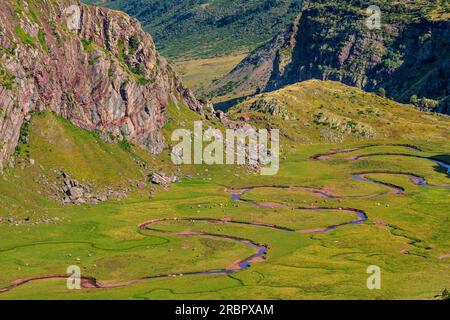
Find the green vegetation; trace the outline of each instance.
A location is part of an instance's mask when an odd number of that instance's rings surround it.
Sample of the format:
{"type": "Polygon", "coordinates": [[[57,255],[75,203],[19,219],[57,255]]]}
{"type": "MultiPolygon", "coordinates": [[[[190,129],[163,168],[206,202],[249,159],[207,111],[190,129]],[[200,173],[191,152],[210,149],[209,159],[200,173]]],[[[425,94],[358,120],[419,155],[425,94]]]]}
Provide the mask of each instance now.
{"type": "Polygon", "coordinates": [[[20,25],[16,27],[15,27],[14,31],[17,36],[22,43],[26,45],[31,47],[35,47],[37,42],[36,38],[33,37],[24,31],[20,25]]]}
{"type": "MultiPolygon", "coordinates": [[[[0,248],[0,289],[18,279],[64,273],[69,265],[79,265],[83,276],[92,276],[107,285],[163,274],[176,274],[228,268],[254,252],[252,248],[228,239],[201,236],[183,237],[171,232],[199,232],[245,238],[268,246],[268,254],[262,261],[253,263],[249,269],[227,275],[207,275],[161,278],[112,289],[66,290],[66,280],[34,281],[0,294],[0,299],[269,299],[432,299],[437,296],[447,298],[450,284],[448,276],[449,220],[448,188],[415,186],[407,176],[385,173],[372,173],[367,178],[400,186],[406,191],[403,195],[394,194],[385,186],[352,179],[352,174],[365,171],[403,172],[425,177],[428,184],[437,185],[450,184],[449,177],[430,160],[400,155],[448,158],[448,117],[421,113],[412,108],[333,82],[311,81],[271,93],[271,98],[284,102],[290,119],[284,121],[280,173],[275,176],[259,176],[234,166],[181,166],[178,170],[171,164],[169,150],[155,158],[128,142],[108,144],[99,139],[100,134],[84,131],[49,113],[35,114],[24,132],[29,157],[18,155],[16,168],[8,168],[0,181],[0,230],[2,237],[0,248]],[[62,205],[50,199],[55,171],[62,170],[81,182],[99,188],[119,185],[132,188],[128,198],[119,202],[109,201],[95,205],[62,205]],[[318,109],[328,116],[351,117],[352,121],[373,126],[379,134],[378,138],[363,142],[351,135],[345,143],[320,143],[320,130],[314,127],[313,118],[318,109]],[[169,221],[141,231],[136,227],[145,221],[164,218],[206,218],[270,224],[301,230],[319,228],[353,221],[354,215],[338,208],[360,208],[367,213],[369,220],[359,225],[348,225],[325,233],[303,234],[246,225],[184,221],[169,221]],[[246,200],[284,204],[286,208],[256,208],[253,204],[232,202],[226,188],[241,188],[254,185],[267,185],[244,194],[246,200]],[[170,186],[168,190],[147,183],[144,189],[134,188],[136,181],[147,182],[148,172],[175,172],[181,181],[170,186]],[[368,290],[366,268],[377,264],[382,270],[382,290],[368,290]],[[339,197],[327,198],[302,188],[279,189],[270,186],[300,186],[324,190],[339,197]],[[349,149],[346,153],[336,154],[328,160],[312,160],[313,156],[338,149],[349,149]],[[290,206],[337,208],[323,211],[291,210],[290,206]],[[292,126],[291,115],[308,143],[301,143],[292,126]],[[145,160],[149,168],[138,167],[133,154],[145,160]],[[397,145],[411,142],[421,148],[423,152],[397,145]],[[350,160],[359,155],[380,154],[358,160],[350,160]],[[360,150],[349,150],[361,146],[370,146],[360,150]]],[[[173,128],[188,127],[201,116],[174,102],[168,106],[165,135],[168,140],[173,128]]],[[[237,109],[245,110],[247,101],[233,110],[232,114],[237,116],[237,109]]],[[[257,124],[261,114],[254,111],[250,115],[257,124]]]]}
{"type": "MultiPolygon", "coordinates": [[[[261,181],[260,177],[243,176],[239,178],[218,172],[224,168],[209,168],[210,172],[202,177],[187,180],[172,186],[170,192],[161,192],[153,199],[134,197],[121,203],[107,203],[96,206],[70,206],[51,211],[48,217],[59,217],[57,225],[14,226],[0,225],[3,237],[0,256],[3,272],[0,283],[4,286],[19,278],[65,272],[68,265],[77,264],[82,268],[82,274],[95,276],[104,283],[115,283],[160,274],[176,274],[229,267],[231,263],[253,253],[248,248],[229,241],[196,237],[185,238],[161,233],[157,230],[210,232],[248,238],[269,245],[269,253],[266,260],[255,264],[248,270],[229,275],[206,275],[186,278],[180,277],[154,280],[114,289],[101,289],[65,290],[65,280],[36,281],[0,295],[0,299],[29,298],[40,298],[61,299],[126,299],[227,299],[300,298],[431,299],[448,284],[445,271],[449,261],[435,259],[448,249],[446,213],[449,209],[444,190],[416,187],[406,180],[398,181],[396,177],[382,178],[400,183],[408,190],[405,196],[390,195],[372,200],[329,200],[300,191],[269,189],[255,191],[245,197],[257,201],[262,199],[301,206],[349,206],[365,208],[371,220],[361,225],[344,227],[325,234],[303,235],[252,227],[198,223],[172,223],[159,226],[152,231],[136,232],[136,226],[144,221],[164,217],[191,217],[230,218],[242,221],[259,221],[292,227],[311,228],[349,221],[353,216],[337,211],[312,213],[279,209],[255,209],[250,205],[232,203],[220,183],[238,187],[256,183],[292,184],[325,187],[341,194],[356,196],[385,191],[381,187],[351,180],[351,174],[360,163],[344,161],[327,163],[309,160],[311,156],[334,147],[330,145],[301,147],[292,152],[282,164],[282,171],[278,177],[261,181]],[[367,265],[379,265],[383,271],[383,291],[369,291],[365,286],[367,265]],[[417,238],[430,249],[420,249],[410,245],[411,238],[417,238]],[[393,232],[384,222],[397,226],[403,231],[393,232]],[[427,277],[427,282],[416,282],[417,277],[427,277]],[[428,215],[429,205],[433,205],[433,216],[428,215]],[[16,235],[26,228],[27,232],[21,238],[16,235]],[[205,179],[210,176],[215,176],[212,183],[205,179]],[[409,256],[400,252],[405,249],[409,251],[409,256]],[[426,260],[418,256],[426,253],[426,260]]],[[[449,182],[429,162],[418,160],[403,162],[403,157],[380,157],[364,162],[364,169],[411,170],[427,176],[428,181],[449,182]]],[[[387,149],[374,147],[370,152],[387,149]]],[[[398,151],[408,152],[401,148],[393,148],[398,151]]]]}
{"type": "Polygon", "coordinates": [[[447,288],[445,289],[444,289],[441,296],[442,300],[450,300],[450,292],[447,288]]]}
{"type": "Polygon", "coordinates": [[[122,39],[119,40],[118,45],[118,56],[116,57],[123,65],[123,66],[127,68],[130,73],[134,77],[138,84],[142,85],[146,85],[152,82],[153,80],[146,77],[144,67],[140,64],[134,64],[133,66],[128,58],[129,56],[135,54],[139,43],[137,36],[134,36],[129,40],[128,47],[125,47],[125,41],[122,39]]]}
{"type": "MultiPolygon", "coordinates": [[[[133,142],[106,132],[92,132],[81,129],[62,117],[49,112],[34,113],[21,129],[13,166],[6,166],[0,178],[0,299],[126,299],[147,300],[170,299],[449,299],[450,233],[448,190],[450,174],[431,159],[450,162],[449,116],[421,112],[412,106],[385,99],[386,91],[373,94],[335,82],[313,80],[284,87],[280,90],[251,97],[231,108],[228,116],[240,122],[244,113],[255,127],[281,129],[280,172],[274,176],[263,176],[239,166],[173,165],[170,158],[171,133],[178,128],[192,129],[194,120],[204,120],[204,127],[213,126],[225,130],[218,119],[207,120],[178,101],[170,101],[165,112],[163,132],[167,145],[161,155],[153,156],[133,142]],[[94,193],[116,190],[126,193],[128,197],[122,200],[108,200],[95,204],[64,204],[62,171],[94,193]],[[79,265],[83,277],[95,277],[104,288],[67,289],[64,275],[70,265],[79,265]],[[267,255],[251,263],[251,268],[231,273],[204,273],[209,271],[235,268],[244,259],[256,253],[248,242],[267,247],[267,255]],[[367,290],[367,270],[373,264],[382,269],[382,290],[367,290]],[[154,171],[175,175],[180,179],[166,187],[151,184],[149,177],[154,171]],[[62,274],[60,279],[30,281],[6,291],[1,290],[26,279],[62,274]],[[251,186],[261,186],[242,194],[242,202],[232,201],[232,193],[251,186]],[[143,223],[161,219],[166,221],[143,228],[143,223]],[[368,217],[360,223],[350,224],[361,218],[362,212],[368,217]],[[425,180],[428,186],[421,186],[414,178],[425,180]]],[[[249,1],[231,14],[225,9],[235,1],[215,0],[208,3],[193,1],[197,7],[190,15],[177,17],[176,22],[191,20],[197,10],[213,10],[219,4],[225,16],[211,18],[214,29],[227,28],[224,39],[245,27],[239,24],[245,19],[251,28],[253,21],[249,18],[282,6],[290,6],[291,1],[249,1]]],[[[128,42],[121,41],[116,59],[141,85],[149,82],[142,67],[129,62],[139,48],[138,38],[133,37],[128,42]]],[[[20,29],[14,31],[24,45],[46,44],[44,31],[35,39],[20,29]]],[[[192,62],[187,70],[201,70],[190,79],[201,89],[201,77],[212,78],[201,62],[192,62]]],[[[80,43],[89,55],[89,64],[95,63],[102,51],[86,39],[80,43]]],[[[0,71],[0,84],[12,90],[15,79],[2,67],[0,71]]],[[[235,43],[229,48],[212,47],[204,54],[214,54],[240,47],[235,43]]],[[[72,91],[63,94],[69,110],[75,105],[72,91]]],[[[163,12],[178,9],[179,1],[167,1],[163,12]]],[[[434,14],[445,15],[444,2],[436,2],[434,14]]],[[[242,43],[257,42],[259,30],[248,40],[242,32],[242,43]]],[[[413,96],[413,104],[431,102],[413,96]]],[[[182,44],[171,52],[188,48],[182,44]]],[[[221,59],[211,59],[215,67],[221,59]]],[[[228,89],[233,90],[235,83],[229,82],[228,89]]],[[[322,50],[328,51],[330,46],[323,44],[322,50]]]]}
{"type": "Polygon", "coordinates": [[[384,137],[391,139],[416,139],[426,132],[430,140],[437,141],[443,141],[441,133],[435,134],[433,127],[448,128],[448,116],[436,116],[433,124],[425,120],[431,116],[416,110],[413,106],[401,104],[374,94],[367,93],[360,89],[349,87],[338,82],[311,80],[285,87],[276,91],[255,96],[233,107],[229,112],[231,117],[238,119],[244,114],[249,114],[251,118],[258,126],[278,128],[285,137],[296,142],[308,143],[325,142],[336,142],[365,140],[384,137]],[[253,107],[260,100],[285,106],[282,117],[259,111],[253,107]]]}
{"type": "Polygon", "coordinates": [[[386,97],[386,90],[383,88],[379,88],[377,94],[378,92],[378,95],[384,98],[386,97]]]}
{"type": "Polygon", "coordinates": [[[132,148],[133,145],[127,140],[124,137],[118,144],[123,150],[127,152],[131,152],[132,148]]]}
{"type": "Polygon", "coordinates": [[[280,1],[270,0],[214,0],[210,1],[202,0],[185,1],[171,0],[162,1],[156,0],[109,1],[95,0],[85,0],[83,2],[105,6],[128,13],[142,22],[144,29],[152,34],[159,50],[166,56],[172,58],[201,58],[228,55],[232,53],[250,51],[269,39],[289,25],[302,8],[303,0],[284,0],[280,1]]]}
{"type": "Polygon", "coordinates": [[[234,68],[245,56],[245,54],[240,54],[234,55],[213,58],[209,58],[189,60],[182,60],[174,62],[174,66],[177,72],[183,78],[183,84],[193,90],[197,95],[201,97],[206,95],[205,90],[207,88],[216,80],[224,76],[234,68]]]}
{"type": "Polygon", "coordinates": [[[85,51],[89,53],[93,51],[94,47],[93,43],[92,42],[92,41],[84,39],[81,40],[81,41],[84,51],[85,51]]]}
{"type": "Polygon", "coordinates": [[[38,36],[38,40],[42,48],[47,52],[48,52],[48,47],[46,37],[45,31],[43,29],[39,29],[38,36]]]}
{"type": "Polygon", "coordinates": [[[445,2],[421,0],[417,1],[355,0],[336,1],[318,0],[308,2],[303,11],[300,20],[295,20],[293,27],[287,28],[276,37],[251,53],[242,64],[211,88],[211,96],[229,94],[235,97],[243,96],[241,91],[251,91],[258,92],[275,90],[289,84],[312,79],[324,79],[340,81],[373,92],[378,92],[405,104],[413,94],[435,100],[442,105],[435,110],[442,112],[448,109],[441,101],[449,95],[447,71],[449,60],[446,48],[449,44],[449,38],[444,36],[442,30],[448,27],[448,21],[430,17],[431,12],[450,12],[450,2],[445,2]],[[379,28],[369,29],[366,22],[370,16],[366,9],[373,4],[381,8],[381,23],[379,28]],[[270,60],[275,60],[272,67],[270,60]]]}
{"type": "Polygon", "coordinates": [[[133,35],[129,40],[129,44],[128,46],[129,50],[129,54],[133,55],[134,54],[135,54],[138,49],[139,45],[139,39],[137,35],[133,35]]]}
{"type": "Polygon", "coordinates": [[[11,90],[13,87],[15,83],[15,76],[5,69],[0,65],[0,85],[9,90],[11,90]]]}
{"type": "Polygon", "coordinates": [[[92,55],[94,56],[90,56],[88,60],[88,64],[91,65],[96,64],[94,63],[100,59],[100,56],[96,55],[92,55]]]}
{"type": "Polygon", "coordinates": [[[134,74],[136,75],[136,81],[141,85],[146,85],[152,82],[152,80],[144,77],[138,74],[134,74]]]}
{"type": "Polygon", "coordinates": [[[14,44],[12,45],[8,48],[4,47],[0,45],[0,52],[1,54],[5,54],[11,56],[15,54],[15,49],[16,51],[17,46],[18,45],[14,44]]]}
{"type": "Polygon", "coordinates": [[[439,101],[433,100],[434,99],[421,98],[419,99],[416,94],[410,97],[410,102],[420,110],[423,111],[434,111],[439,105],[439,101]]]}
{"type": "Polygon", "coordinates": [[[114,185],[125,179],[135,179],[139,177],[139,172],[133,162],[120,146],[112,144],[108,144],[104,142],[93,133],[79,129],[68,121],[60,117],[56,117],[51,114],[45,112],[33,116],[33,121],[22,128],[23,136],[27,138],[31,157],[44,166],[53,169],[58,169],[68,172],[74,172],[80,180],[89,180],[100,186],[114,185]]]}

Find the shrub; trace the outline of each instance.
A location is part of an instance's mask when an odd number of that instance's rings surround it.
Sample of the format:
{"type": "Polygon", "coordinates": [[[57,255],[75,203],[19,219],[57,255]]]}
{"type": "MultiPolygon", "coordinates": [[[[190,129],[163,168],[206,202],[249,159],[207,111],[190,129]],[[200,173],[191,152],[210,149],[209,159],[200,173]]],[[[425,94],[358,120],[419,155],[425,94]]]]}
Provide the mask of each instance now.
{"type": "Polygon", "coordinates": [[[92,41],[83,39],[81,41],[84,51],[89,52],[91,52],[92,51],[94,47],[92,41]]]}
{"type": "Polygon", "coordinates": [[[436,109],[439,105],[439,103],[438,101],[426,98],[422,98],[418,99],[417,96],[414,100],[414,95],[411,99],[411,103],[413,103],[415,107],[422,111],[432,111],[436,109]]]}
{"type": "Polygon", "coordinates": [[[445,288],[442,293],[441,296],[442,300],[450,300],[450,291],[446,288],[445,288]]]}
{"type": "Polygon", "coordinates": [[[123,138],[119,143],[118,142],[119,147],[123,149],[123,150],[127,152],[131,152],[131,149],[133,145],[124,137],[123,138]]]}
{"type": "Polygon", "coordinates": [[[128,44],[129,50],[128,48],[129,54],[134,54],[137,50],[139,46],[139,39],[137,35],[133,35],[129,40],[129,46],[128,44]]]}
{"type": "Polygon", "coordinates": [[[6,70],[1,67],[3,66],[0,66],[0,85],[9,90],[10,90],[13,88],[15,81],[15,76],[11,74],[6,70]]]}
{"type": "Polygon", "coordinates": [[[379,88],[377,92],[378,95],[382,97],[386,97],[386,90],[383,88],[379,88]]]}

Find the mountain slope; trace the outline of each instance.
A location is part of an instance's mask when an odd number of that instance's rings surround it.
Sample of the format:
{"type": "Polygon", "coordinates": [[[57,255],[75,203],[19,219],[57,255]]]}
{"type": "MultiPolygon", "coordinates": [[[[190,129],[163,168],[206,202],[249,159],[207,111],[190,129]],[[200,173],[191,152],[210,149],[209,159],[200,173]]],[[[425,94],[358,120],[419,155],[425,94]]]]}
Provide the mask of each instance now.
{"type": "Polygon", "coordinates": [[[159,50],[166,56],[177,58],[198,57],[208,57],[227,54],[232,52],[253,50],[258,45],[268,40],[287,26],[301,8],[303,0],[189,0],[185,1],[169,0],[114,0],[110,1],[86,0],[84,1],[105,6],[126,12],[141,21],[146,31],[150,32],[154,37],[159,50]]]}
{"type": "Polygon", "coordinates": [[[337,2],[320,0],[309,4],[290,28],[256,50],[227,76],[214,84],[210,90],[214,96],[231,90],[237,92],[250,89],[270,91],[289,84],[310,79],[335,80],[372,91],[384,89],[388,96],[403,102],[409,101],[411,96],[424,97],[443,101],[450,93],[450,85],[448,76],[450,69],[450,58],[447,53],[450,48],[450,41],[446,35],[450,32],[449,18],[450,6],[446,1],[397,1],[393,2],[379,1],[348,0],[337,2]],[[366,9],[371,4],[380,5],[382,16],[381,30],[369,30],[366,25],[367,16],[366,9]],[[261,56],[266,67],[261,71],[261,56]]]}
{"type": "Polygon", "coordinates": [[[230,94],[239,96],[242,92],[253,93],[263,90],[267,86],[275,66],[277,57],[282,56],[282,52],[286,52],[292,49],[295,37],[298,31],[298,23],[301,16],[297,16],[294,22],[287,30],[280,33],[272,39],[256,49],[252,52],[235,67],[231,72],[221,79],[216,80],[207,90],[211,97],[218,96],[222,96],[230,94]],[[289,49],[281,50],[283,48],[289,48],[289,49]]]}
{"type": "Polygon", "coordinates": [[[389,140],[398,142],[407,140],[411,141],[425,139],[434,143],[445,143],[450,135],[449,116],[418,111],[411,105],[402,104],[335,81],[308,80],[273,91],[257,95],[238,104],[229,110],[230,117],[238,119],[247,114],[250,122],[260,127],[278,128],[283,136],[288,139],[287,143],[296,142],[309,144],[314,143],[338,143],[360,141],[366,141],[389,140]]]}
{"type": "Polygon", "coordinates": [[[49,110],[68,119],[78,127],[110,133],[120,139],[125,138],[133,140],[153,153],[162,152],[164,142],[162,130],[165,123],[165,108],[171,103],[199,111],[202,107],[189,90],[185,89],[178,77],[156,50],[151,37],[141,29],[139,22],[124,14],[103,9],[82,5],[77,1],[22,1],[20,6],[14,0],[7,0],[0,4],[0,24],[2,31],[0,35],[0,165],[10,157],[22,135],[20,128],[33,111],[49,110]]]}

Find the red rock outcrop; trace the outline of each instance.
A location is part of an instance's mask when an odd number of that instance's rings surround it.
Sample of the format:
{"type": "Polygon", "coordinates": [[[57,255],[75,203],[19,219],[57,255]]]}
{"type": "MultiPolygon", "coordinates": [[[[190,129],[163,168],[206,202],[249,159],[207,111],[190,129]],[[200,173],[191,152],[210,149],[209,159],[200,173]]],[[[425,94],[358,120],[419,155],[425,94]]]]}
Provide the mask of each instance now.
{"type": "Polygon", "coordinates": [[[15,1],[5,0],[0,5],[0,166],[11,156],[18,142],[23,121],[35,110],[49,110],[72,121],[75,125],[88,130],[97,130],[123,136],[140,144],[156,155],[162,151],[164,143],[162,129],[165,119],[165,111],[169,103],[201,112],[202,106],[188,89],[184,88],[180,80],[165,60],[157,52],[151,36],[143,31],[138,21],[120,12],[84,5],[75,0],[57,1],[40,0],[22,1],[20,7],[15,1]]]}

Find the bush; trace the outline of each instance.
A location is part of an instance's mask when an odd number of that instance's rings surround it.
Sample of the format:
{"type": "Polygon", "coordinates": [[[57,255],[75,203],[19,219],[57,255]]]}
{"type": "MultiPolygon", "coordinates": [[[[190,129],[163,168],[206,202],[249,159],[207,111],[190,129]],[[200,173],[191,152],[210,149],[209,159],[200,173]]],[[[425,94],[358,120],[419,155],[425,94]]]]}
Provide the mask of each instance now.
{"type": "Polygon", "coordinates": [[[83,39],[81,41],[84,51],[89,52],[91,52],[94,48],[92,41],[83,39]]]}
{"type": "Polygon", "coordinates": [[[447,288],[445,289],[444,289],[441,295],[442,300],[450,300],[450,292],[447,288]]]}
{"type": "Polygon", "coordinates": [[[415,107],[422,111],[433,111],[439,106],[439,102],[438,101],[426,98],[418,98],[413,96],[412,98],[411,96],[411,103],[414,104],[415,107]]]}
{"type": "Polygon", "coordinates": [[[383,88],[379,88],[377,92],[378,95],[382,97],[386,97],[386,90],[383,88]]]}
{"type": "Polygon", "coordinates": [[[121,148],[125,151],[127,152],[131,152],[131,149],[133,145],[127,140],[125,139],[127,138],[123,138],[118,144],[120,148],[121,148]]]}

